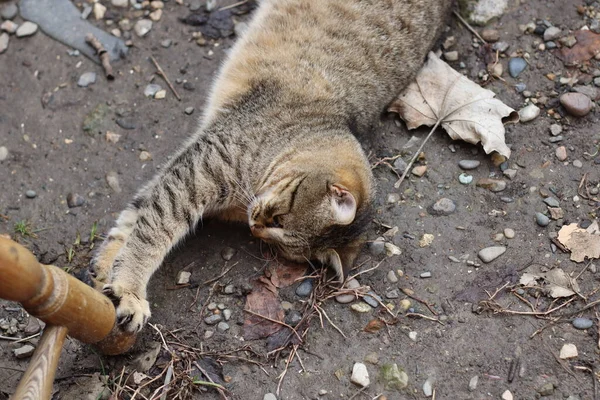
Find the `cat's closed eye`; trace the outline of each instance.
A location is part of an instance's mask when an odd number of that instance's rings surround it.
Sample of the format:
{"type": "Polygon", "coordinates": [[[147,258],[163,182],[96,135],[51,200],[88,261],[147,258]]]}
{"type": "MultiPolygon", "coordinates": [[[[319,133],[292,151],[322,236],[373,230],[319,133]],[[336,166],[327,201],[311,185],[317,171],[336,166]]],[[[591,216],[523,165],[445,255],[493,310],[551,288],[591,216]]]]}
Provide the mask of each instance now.
{"type": "Polygon", "coordinates": [[[269,228],[283,228],[282,216],[280,215],[276,215],[272,217],[272,221],[266,223],[266,227],[269,228]]]}

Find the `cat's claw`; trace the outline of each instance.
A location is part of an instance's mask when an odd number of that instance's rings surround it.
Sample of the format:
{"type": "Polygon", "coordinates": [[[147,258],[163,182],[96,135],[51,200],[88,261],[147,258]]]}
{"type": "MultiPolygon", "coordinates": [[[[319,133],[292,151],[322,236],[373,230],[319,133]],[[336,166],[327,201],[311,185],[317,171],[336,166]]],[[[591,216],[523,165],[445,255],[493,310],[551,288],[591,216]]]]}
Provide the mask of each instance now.
{"type": "Polygon", "coordinates": [[[118,284],[106,284],[101,291],[112,300],[116,308],[116,324],[124,331],[134,333],[139,332],[147,322],[151,314],[148,301],[137,294],[129,290],[118,284]]]}

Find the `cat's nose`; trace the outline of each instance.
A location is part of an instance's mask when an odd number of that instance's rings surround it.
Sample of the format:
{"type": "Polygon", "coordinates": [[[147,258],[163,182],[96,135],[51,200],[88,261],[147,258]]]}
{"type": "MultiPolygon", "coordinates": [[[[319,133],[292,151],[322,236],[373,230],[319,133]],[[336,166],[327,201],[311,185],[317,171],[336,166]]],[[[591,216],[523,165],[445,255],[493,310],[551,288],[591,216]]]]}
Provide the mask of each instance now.
{"type": "Polygon", "coordinates": [[[250,226],[250,227],[252,235],[256,237],[260,237],[264,229],[265,228],[263,224],[257,223],[254,224],[250,226]]]}

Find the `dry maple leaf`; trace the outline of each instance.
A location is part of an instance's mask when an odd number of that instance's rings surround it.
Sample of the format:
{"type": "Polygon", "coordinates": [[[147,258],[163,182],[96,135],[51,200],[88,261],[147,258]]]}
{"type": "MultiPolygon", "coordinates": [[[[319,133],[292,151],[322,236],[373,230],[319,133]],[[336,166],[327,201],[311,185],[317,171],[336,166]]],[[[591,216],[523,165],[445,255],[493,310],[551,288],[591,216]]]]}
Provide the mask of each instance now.
{"type": "Polygon", "coordinates": [[[426,63],[417,75],[416,79],[390,106],[388,111],[397,112],[407,125],[408,129],[413,129],[423,125],[437,127],[440,123],[452,139],[460,139],[473,144],[482,143],[484,149],[487,154],[496,151],[503,156],[510,157],[510,150],[505,143],[503,119],[507,122],[518,122],[518,114],[499,100],[494,98],[495,94],[491,91],[481,87],[453,69],[434,54],[430,52],[426,63]]]}
{"type": "Polygon", "coordinates": [[[564,245],[567,249],[571,251],[571,260],[577,262],[583,262],[586,257],[590,259],[595,258],[600,258],[600,234],[597,220],[586,229],[579,228],[577,224],[575,223],[563,226],[558,233],[558,239],[560,243],[564,245]]]}
{"type": "Polygon", "coordinates": [[[568,276],[561,268],[556,268],[545,272],[541,270],[539,266],[535,265],[527,269],[527,271],[521,277],[519,283],[524,286],[533,286],[542,287],[552,298],[567,297],[574,295],[580,290],[576,281],[568,276]]]}

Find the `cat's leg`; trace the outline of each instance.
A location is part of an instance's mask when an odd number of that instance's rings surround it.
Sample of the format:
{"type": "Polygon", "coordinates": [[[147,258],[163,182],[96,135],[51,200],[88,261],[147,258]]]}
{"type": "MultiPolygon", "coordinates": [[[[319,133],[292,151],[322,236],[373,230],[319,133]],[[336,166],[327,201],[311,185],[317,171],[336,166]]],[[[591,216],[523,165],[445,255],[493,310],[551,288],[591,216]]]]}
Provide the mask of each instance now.
{"type": "Polygon", "coordinates": [[[150,315],[149,304],[146,300],[146,291],[149,280],[173,246],[185,236],[205,213],[218,209],[227,202],[222,185],[228,186],[219,179],[224,175],[226,167],[219,160],[222,154],[207,145],[201,139],[181,152],[166,168],[138,193],[135,199],[120,216],[116,227],[111,230],[95,259],[96,264],[93,268],[98,277],[107,279],[102,291],[114,300],[117,306],[117,322],[125,331],[137,332],[143,327],[150,315]]]}

